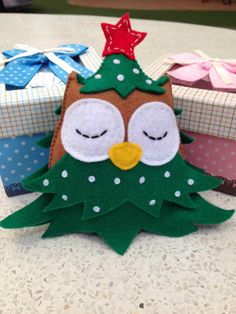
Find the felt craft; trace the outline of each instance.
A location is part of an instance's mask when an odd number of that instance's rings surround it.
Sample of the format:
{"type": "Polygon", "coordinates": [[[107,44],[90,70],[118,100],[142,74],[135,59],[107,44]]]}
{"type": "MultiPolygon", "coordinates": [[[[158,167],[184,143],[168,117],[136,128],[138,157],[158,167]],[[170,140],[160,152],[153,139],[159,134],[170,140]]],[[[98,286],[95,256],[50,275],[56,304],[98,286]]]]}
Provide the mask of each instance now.
{"type": "Polygon", "coordinates": [[[161,94],[165,92],[165,90],[162,86],[168,81],[168,77],[164,76],[157,80],[153,80],[146,75],[142,70],[136,60],[131,60],[123,55],[119,55],[115,54],[105,58],[101,66],[97,72],[91,77],[86,80],[79,75],[78,76],[78,81],[84,85],[80,90],[81,93],[87,93],[105,91],[114,89],[121,97],[126,98],[130,93],[136,89],[146,92],[152,92],[157,94],[161,94]]]}
{"type": "MultiPolygon", "coordinates": [[[[68,81],[58,123],[51,142],[49,164],[24,180],[24,186],[27,190],[42,192],[41,196],[30,204],[4,219],[0,224],[4,228],[18,228],[50,224],[43,237],[53,237],[71,233],[94,233],[99,236],[119,254],[123,254],[139,232],[146,231],[164,236],[177,237],[194,232],[199,224],[218,224],[230,218],[234,211],[226,211],[207,202],[197,193],[214,188],[220,184],[220,180],[206,175],[204,171],[193,166],[183,159],[183,148],[181,141],[189,143],[192,139],[178,129],[175,115],[181,114],[181,109],[173,109],[173,99],[170,85],[165,76],[154,82],[144,74],[134,58],[133,48],[144,38],[144,34],[131,29],[128,15],[126,13],[116,25],[102,24],[107,41],[103,54],[105,58],[99,70],[90,78],[83,80],[75,73],[71,74],[68,81]]],[[[51,138],[47,137],[45,146],[49,144],[51,138]]]]}
{"type": "MultiPolygon", "coordinates": [[[[132,115],[136,110],[138,108],[147,102],[157,101],[164,103],[173,109],[173,100],[171,88],[170,83],[166,82],[163,87],[167,91],[163,94],[148,93],[137,90],[134,91],[125,98],[122,98],[116,91],[112,90],[99,92],[88,94],[80,93],[81,88],[83,85],[77,81],[77,75],[74,71],[70,76],[67,85],[64,98],[61,114],[56,128],[52,142],[49,163],[49,167],[51,167],[65,154],[65,150],[61,142],[61,127],[63,123],[65,111],[75,102],[83,99],[94,98],[104,100],[112,104],[120,111],[122,116],[125,128],[125,140],[127,140],[127,133],[129,121],[132,115]]],[[[182,151],[182,146],[180,146],[180,151],[182,151]]]]}
{"type": "Polygon", "coordinates": [[[49,132],[48,134],[37,142],[37,145],[44,148],[48,148],[50,147],[53,136],[53,132],[49,132]]]}

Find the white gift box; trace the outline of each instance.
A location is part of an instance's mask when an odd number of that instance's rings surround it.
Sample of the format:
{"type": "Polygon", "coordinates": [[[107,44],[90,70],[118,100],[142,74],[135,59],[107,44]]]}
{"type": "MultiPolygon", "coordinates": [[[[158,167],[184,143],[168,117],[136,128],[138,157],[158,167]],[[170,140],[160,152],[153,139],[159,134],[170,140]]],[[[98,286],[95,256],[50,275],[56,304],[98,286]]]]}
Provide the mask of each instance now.
{"type": "MultiPolygon", "coordinates": [[[[4,84],[0,84],[0,172],[6,192],[9,196],[18,195],[26,192],[22,187],[20,181],[24,178],[37,170],[47,163],[48,159],[48,149],[37,146],[37,141],[44,137],[47,133],[53,131],[56,125],[57,117],[54,111],[61,105],[65,89],[65,84],[61,84],[51,85],[47,87],[29,87],[24,89],[10,90],[6,90],[4,84]]],[[[101,61],[94,49],[90,47],[85,53],[79,56],[82,65],[94,72],[99,66],[101,61]]]]}

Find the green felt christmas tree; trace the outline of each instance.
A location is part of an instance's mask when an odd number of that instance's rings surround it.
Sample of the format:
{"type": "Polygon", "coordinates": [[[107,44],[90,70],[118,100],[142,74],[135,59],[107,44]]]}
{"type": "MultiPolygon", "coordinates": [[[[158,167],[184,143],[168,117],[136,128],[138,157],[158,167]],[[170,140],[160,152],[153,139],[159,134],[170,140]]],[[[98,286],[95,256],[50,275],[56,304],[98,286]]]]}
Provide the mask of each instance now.
{"type": "MultiPolygon", "coordinates": [[[[164,236],[179,237],[196,231],[199,224],[218,224],[230,218],[234,211],[227,211],[210,204],[197,193],[217,187],[221,182],[217,179],[206,175],[203,171],[192,166],[183,159],[179,149],[181,140],[188,143],[192,140],[183,133],[179,134],[175,116],[181,113],[177,110],[173,111],[168,104],[158,101],[148,101],[134,109],[128,121],[128,127],[125,127],[119,105],[110,102],[93,96],[111,90],[122,98],[122,106],[129,111],[129,96],[137,90],[158,96],[166,93],[166,76],[154,82],[143,73],[134,57],[133,49],[146,35],[131,29],[128,15],[126,13],[116,25],[102,24],[107,41],[103,54],[105,58],[99,70],[91,78],[84,80],[78,76],[78,81],[82,86],[79,92],[80,97],[62,112],[63,116],[59,122],[61,128],[56,130],[66,153],[50,167],[46,166],[24,180],[24,187],[31,191],[38,191],[43,194],[30,204],[4,219],[0,224],[4,228],[19,228],[50,224],[43,237],[53,237],[71,233],[94,233],[98,235],[119,254],[123,254],[137,234],[144,231],[164,236]],[[88,94],[88,98],[84,98],[84,94],[88,94]]],[[[51,138],[44,144],[49,145],[51,138]]]]}
{"type": "Polygon", "coordinates": [[[140,163],[130,171],[125,172],[115,166],[109,161],[86,164],[66,154],[56,165],[48,171],[46,167],[24,181],[24,187],[30,190],[43,192],[41,196],[32,203],[3,220],[0,225],[5,228],[12,228],[27,227],[50,223],[49,228],[42,237],[52,237],[75,232],[96,233],[115,250],[120,254],[124,253],[135,236],[142,230],[167,236],[177,237],[185,235],[197,230],[196,224],[217,224],[232,217],[233,211],[226,211],[209,204],[195,192],[211,189],[219,185],[219,180],[208,176],[194,169],[185,163],[179,154],[169,163],[163,166],[154,168],[140,163]]]}

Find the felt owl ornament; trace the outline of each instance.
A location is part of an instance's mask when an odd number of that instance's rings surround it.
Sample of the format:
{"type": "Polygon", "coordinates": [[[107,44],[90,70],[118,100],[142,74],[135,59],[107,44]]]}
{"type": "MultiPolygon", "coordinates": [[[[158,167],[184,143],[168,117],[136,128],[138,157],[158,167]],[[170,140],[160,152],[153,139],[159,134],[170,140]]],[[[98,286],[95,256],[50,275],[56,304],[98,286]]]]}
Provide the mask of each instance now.
{"type": "Polygon", "coordinates": [[[154,81],[144,73],[135,58],[134,49],[145,37],[146,33],[136,31],[131,28],[129,15],[125,14],[115,25],[103,23],[102,27],[106,40],[103,53],[104,59],[97,73],[86,79],[74,72],[69,77],[58,123],[53,136],[50,149],[50,157],[48,165],[24,180],[24,187],[29,190],[42,192],[42,195],[30,204],[4,219],[1,223],[2,228],[16,228],[50,224],[43,237],[53,237],[71,233],[94,233],[99,236],[119,254],[123,254],[137,234],[143,231],[149,232],[163,236],[180,237],[196,231],[199,224],[218,224],[230,218],[234,212],[221,209],[207,202],[197,193],[217,187],[221,181],[207,175],[184,160],[181,139],[189,140],[184,134],[180,134],[175,116],[181,112],[173,107],[173,100],[170,84],[166,75],[154,81]]]}

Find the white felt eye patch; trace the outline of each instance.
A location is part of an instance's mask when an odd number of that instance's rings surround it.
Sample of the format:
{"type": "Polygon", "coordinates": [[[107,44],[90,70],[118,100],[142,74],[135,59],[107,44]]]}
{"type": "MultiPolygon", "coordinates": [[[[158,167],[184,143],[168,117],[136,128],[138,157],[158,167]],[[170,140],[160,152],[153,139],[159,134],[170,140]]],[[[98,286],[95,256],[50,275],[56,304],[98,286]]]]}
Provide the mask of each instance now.
{"type": "Polygon", "coordinates": [[[173,159],[179,149],[180,141],[180,137],[175,115],[172,109],[164,103],[160,102],[147,102],[136,110],[129,121],[128,132],[128,141],[139,144],[143,150],[143,154],[140,160],[145,164],[153,166],[163,165],[173,159]]]}
{"type": "Polygon", "coordinates": [[[123,119],[120,112],[115,106],[108,102],[103,100],[92,98],[82,99],[75,102],[67,109],[65,113],[61,131],[61,138],[65,151],[75,158],[85,162],[96,162],[108,159],[108,153],[111,146],[116,143],[123,142],[125,133],[123,119]]]}

